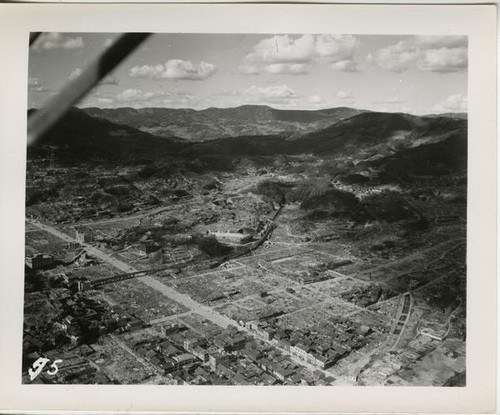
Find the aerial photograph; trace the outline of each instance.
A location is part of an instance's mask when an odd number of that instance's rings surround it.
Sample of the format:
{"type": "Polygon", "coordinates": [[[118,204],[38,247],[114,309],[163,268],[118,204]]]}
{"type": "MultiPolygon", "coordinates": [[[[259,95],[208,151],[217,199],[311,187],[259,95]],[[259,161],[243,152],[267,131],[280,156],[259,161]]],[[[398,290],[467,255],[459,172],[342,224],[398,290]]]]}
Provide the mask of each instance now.
{"type": "Polygon", "coordinates": [[[26,80],[28,131],[26,170],[26,197],[22,384],[311,386],[466,386],[467,118],[468,37],[460,36],[324,34],[158,33],[148,34],[43,32],[30,36],[28,76],[26,80]]]}

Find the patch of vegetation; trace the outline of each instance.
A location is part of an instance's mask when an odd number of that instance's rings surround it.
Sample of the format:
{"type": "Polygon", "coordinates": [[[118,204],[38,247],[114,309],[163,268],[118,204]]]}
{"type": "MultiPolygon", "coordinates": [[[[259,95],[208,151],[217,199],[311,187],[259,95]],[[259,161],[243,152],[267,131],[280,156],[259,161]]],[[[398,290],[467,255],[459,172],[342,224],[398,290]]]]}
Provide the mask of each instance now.
{"type": "Polygon", "coordinates": [[[354,193],[332,187],[319,194],[313,194],[303,199],[300,205],[301,209],[308,210],[320,208],[327,209],[331,211],[346,211],[354,208],[359,204],[359,200],[354,193]]]}
{"type": "Polygon", "coordinates": [[[288,200],[291,191],[295,185],[294,183],[290,183],[278,180],[268,179],[267,180],[261,181],[254,190],[254,192],[264,197],[266,201],[277,203],[281,205],[285,204],[288,200]]]}
{"type": "Polygon", "coordinates": [[[394,222],[414,217],[415,213],[406,202],[400,193],[393,191],[386,191],[380,193],[371,195],[364,199],[357,210],[361,217],[363,217],[368,220],[382,220],[388,222],[394,222]]]}
{"type": "Polygon", "coordinates": [[[212,234],[208,236],[200,237],[195,240],[199,249],[206,254],[212,257],[217,257],[226,255],[232,252],[232,248],[225,245],[219,242],[212,234]]]}

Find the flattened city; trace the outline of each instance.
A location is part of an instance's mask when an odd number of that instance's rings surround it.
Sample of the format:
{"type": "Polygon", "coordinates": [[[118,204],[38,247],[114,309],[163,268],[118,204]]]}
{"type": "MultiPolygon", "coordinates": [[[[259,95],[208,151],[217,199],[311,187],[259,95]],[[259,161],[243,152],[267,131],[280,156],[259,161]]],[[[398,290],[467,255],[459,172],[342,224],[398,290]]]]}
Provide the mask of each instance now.
{"type": "Polygon", "coordinates": [[[401,186],[355,181],[355,177],[314,177],[301,166],[317,171],[328,164],[313,155],[287,155],[260,162],[243,161],[228,171],[204,171],[200,173],[172,170],[161,164],[83,162],[72,166],[47,156],[27,161],[27,198],[23,382],[57,384],[264,385],[454,386],[465,382],[465,176],[453,172],[441,177],[417,175],[401,186]],[[33,364],[42,357],[49,363],[33,380],[33,364]],[[331,195],[327,203],[319,199],[324,193],[331,195]],[[56,360],[58,370],[46,370],[56,360]]]}

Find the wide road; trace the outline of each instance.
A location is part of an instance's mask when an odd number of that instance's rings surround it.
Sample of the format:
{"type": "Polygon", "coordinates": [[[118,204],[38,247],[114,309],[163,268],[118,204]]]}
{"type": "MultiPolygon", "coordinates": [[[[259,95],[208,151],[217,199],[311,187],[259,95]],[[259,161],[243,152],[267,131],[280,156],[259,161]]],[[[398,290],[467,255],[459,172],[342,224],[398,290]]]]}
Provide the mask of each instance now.
{"type": "MultiPolygon", "coordinates": [[[[226,328],[230,325],[238,327],[252,337],[278,349],[296,363],[307,368],[312,371],[318,370],[322,372],[327,376],[334,376],[334,374],[326,370],[322,370],[317,367],[306,362],[291,354],[283,348],[271,342],[258,337],[255,332],[244,327],[239,326],[237,322],[215,311],[211,308],[195,301],[188,296],[179,292],[150,276],[136,278],[139,281],[159,292],[171,299],[183,305],[190,310],[202,316],[208,320],[221,327],[226,328]]],[[[133,272],[140,271],[127,264],[86,243],[81,243],[88,253],[124,272],[133,272]]],[[[27,220],[30,224],[55,236],[67,242],[78,242],[76,239],[48,225],[32,220],[27,220]]]]}

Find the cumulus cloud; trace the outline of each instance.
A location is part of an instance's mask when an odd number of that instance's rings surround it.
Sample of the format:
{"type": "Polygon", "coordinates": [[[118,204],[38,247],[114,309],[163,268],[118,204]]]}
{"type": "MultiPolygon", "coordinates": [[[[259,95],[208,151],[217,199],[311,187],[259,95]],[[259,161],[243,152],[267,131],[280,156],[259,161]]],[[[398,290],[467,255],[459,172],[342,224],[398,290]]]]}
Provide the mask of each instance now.
{"type": "Polygon", "coordinates": [[[130,88],[123,91],[116,95],[116,100],[120,102],[135,102],[146,101],[151,100],[157,98],[163,98],[166,94],[162,91],[150,91],[146,92],[135,88],[130,88]]]}
{"type": "Polygon", "coordinates": [[[358,63],[356,61],[352,60],[345,60],[330,64],[330,68],[335,70],[347,72],[357,72],[359,69],[358,63]]]}
{"type": "Polygon", "coordinates": [[[276,85],[264,87],[253,85],[242,92],[242,97],[245,102],[268,104],[273,104],[289,105],[297,99],[298,97],[295,91],[286,85],[276,85]]]}
{"type": "Polygon", "coordinates": [[[352,57],[357,46],[358,42],[356,38],[350,35],[305,35],[295,38],[288,35],[277,35],[260,41],[246,58],[251,61],[269,63],[303,63],[310,62],[315,59],[324,59],[331,62],[334,62],[347,59],[352,57]]]}
{"type": "Polygon", "coordinates": [[[375,64],[382,68],[395,72],[402,72],[411,69],[417,69],[423,71],[437,72],[441,73],[458,72],[466,70],[468,62],[467,49],[467,38],[462,36],[421,36],[402,41],[379,50],[367,58],[368,62],[375,64]]]}
{"type": "Polygon", "coordinates": [[[41,37],[39,41],[35,45],[35,50],[39,50],[42,49],[46,50],[59,49],[79,49],[84,48],[85,44],[81,36],[71,37],[60,33],[54,32],[49,33],[44,33],[41,37]]]}
{"type": "Polygon", "coordinates": [[[353,35],[306,35],[295,37],[287,35],[278,35],[263,39],[256,44],[251,52],[246,55],[243,67],[243,73],[257,73],[263,70],[270,73],[304,74],[308,72],[306,65],[315,62],[331,63],[333,69],[353,71],[357,70],[357,66],[353,60],[359,41],[353,35]]]}
{"type": "Polygon", "coordinates": [[[311,96],[310,96],[308,100],[310,104],[319,104],[323,103],[323,101],[322,97],[316,94],[311,96]]]}
{"type": "Polygon", "coordinates": [[[459,112],[467,112],[467,97],[460,94],[453,94],[448,97],[440,103],[434,106],[433,111],[438,113],[459,112]]]}
{"type": "Polygon", "coordinates": [[[129,76],[135,78],[141,78],[160,79],[165,70],[164,66],[161,63],[156,65],[149,65],[135,66],[131,68],[129,72],[129,76]]]}
{"type": "Polygon", "coordinates": [[[304,74],[308,73],[307,68],[305,64],[295,63],[275,63],[265,66],[264,69],[265,71],[272,74],[286,74],[297,75],[304,74]]]}
{"type": "Polygon", "coordinates": [[[352,90],[341,90],[336,93],[336,97],[343,100],[346,99],[350,99],[354,98],[354,96],[352,92],[352,90]]]}
{"type": "Polygon", "coordinates": [[[467,67],[468,57],[466,48],[443,48],[439,49],[432,49],[425,52],[419,63],[419,69],[427,71],[441,72],[445,73],[452,72],[457,72],[465,70],[467,67]]]}
{"type": "Polygon", "coordinates": [[[208,78],[214,74],[217,70],[217,67],[213,64],[205,62],[196,63],[179,59],[173,59],[161,64],[136,66],[130,69],[129,73],[130,77],[137,78],[145,78],[159,80],[159,79],[180,80],[203,80],[208,78]]]}
{"type": "Polygon", "coordinates": [[[367,58],[368,62],[373,63],[385,69],[395,72],[401,72],[409,69],[417,62],[419,55],[419,53],[416,46],[404,41],[402,41],[387,47],[376,51],[374,55],[369,54],[367,58]]]}
{"type": "Polygon", "coordinates": [[[278,35],[259,41],[254,47],[252,52],[245,57],[248,61],[269,63],[298,62],[308,62],[312,59],[315,47],[314,36],[310,35],[304,35],[295,39],[287,35],[278,35]]]}
{"type": "Polygon", "coordinates": [[[352,59],[359,44],[357,38],[351,35],[316,35],[316,45],[315,52],[320,58],[325,59],[329,62],[338,62],[352,59]]]}
{"type": "Polygon", "coordinates": [[[106,105],[107,104],[113,104],[114,100],[112,98],[100,97],[96,99],[98,103],[106,105]]]}

